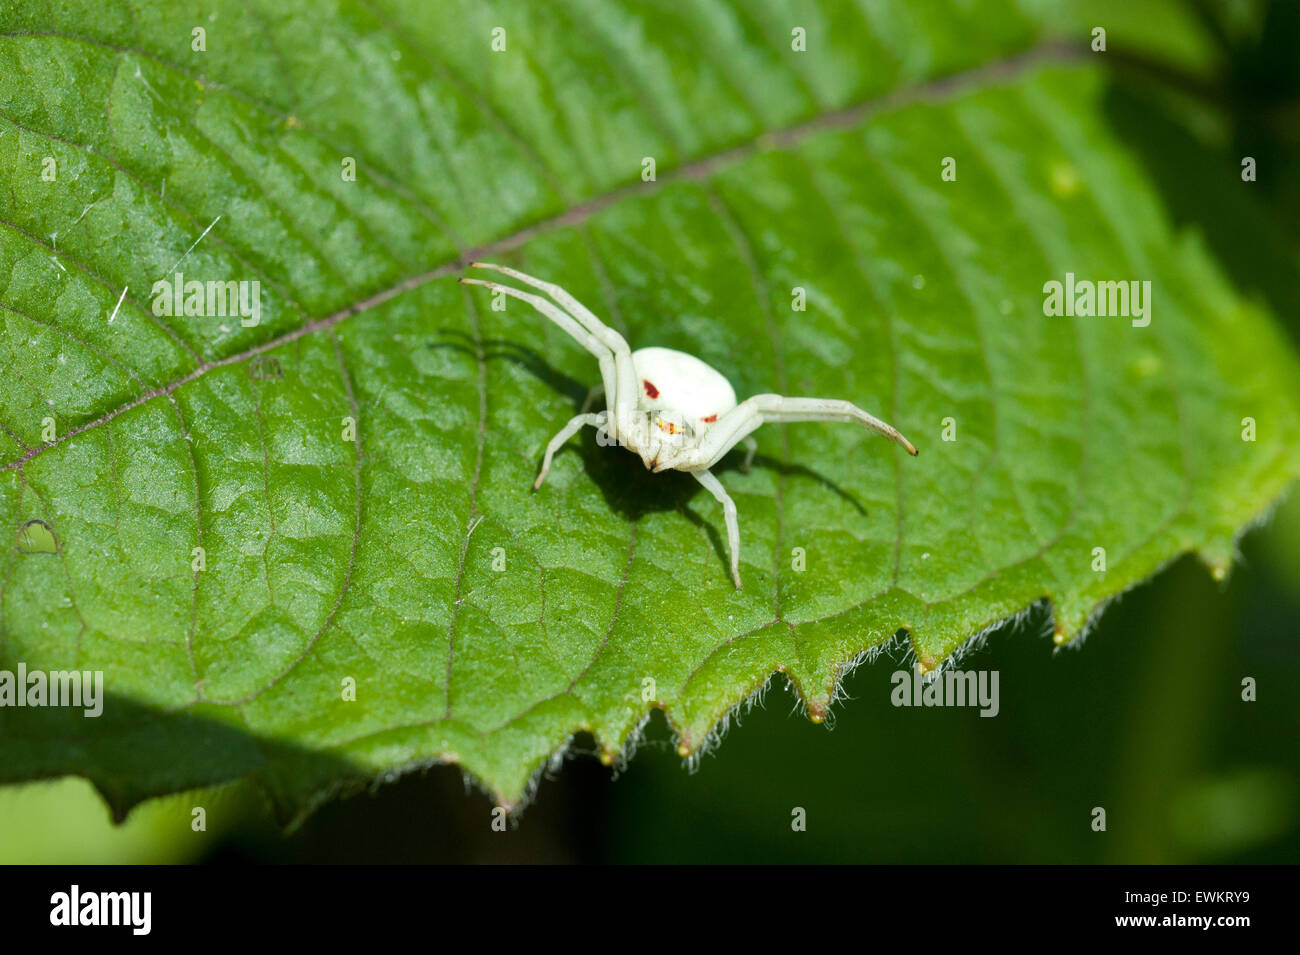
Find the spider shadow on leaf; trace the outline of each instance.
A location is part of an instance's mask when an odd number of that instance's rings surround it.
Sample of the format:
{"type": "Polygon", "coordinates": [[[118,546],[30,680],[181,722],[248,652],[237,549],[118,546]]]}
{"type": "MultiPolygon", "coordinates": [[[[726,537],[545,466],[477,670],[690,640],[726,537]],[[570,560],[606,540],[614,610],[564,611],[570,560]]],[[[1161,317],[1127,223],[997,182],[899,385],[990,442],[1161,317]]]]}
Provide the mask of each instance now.
{"type": "MultiPolygon", "coordinates": [[[[646,471],[636,456],[614,445],[601,447],[592,429],[584,429],[557,452],[555,459],[557,465],[569,454],[577,452],[582,456],[584,470],[601,491],[610,507],[626,519],[634,522],[647,512],[679,509],[702,488],[688,475],[673,470],[656,474],[646,471]]],[[[484,339],[482,343],[485,361],[506,360],[530,373],[549,388],[569,399],[573,407],[572,415],[580,412],[591,390],[576,379],[557,370],[537,351],[519,343],[502,339],[484,339]]],[[[429,347],[455,350],[474,358],[478,352],[474,337],[460,329],[444,328],[438,332],[449,340],[433,342],[429,347]]],[[[538,441],[541,449],[567,418],[546,422],[538,441]]],[[[557,477],[554,471],[538,493],[545,492],[557,477]]],[[[539,449],[535,465],[540,468],[542,457],[539,449]]],[[[600,410],[599,403],[592,408],[600,410]]]]}
{"type": "MultiPolygon", "coordinates": [[[[762,453],[757,453],[752,460],[751,469],[760,467],[775,471],[783,477],[798,476],[809,478],[821,484],[852,507],[861,516],[866,517],[868,512],[856,496],[817,470],[798,463],[786,462],[762,453]]],[[[712,469],[717,474],[743,469],[743,451],[735,451],[712,469]]]]}
{"type": "MultiPolygon", "coordinates": [[[[522,368],[544,383],[553,390],[569,397],[577,407],[585,400],[589,389],[576,379],[559,371],[545,361],[541,354],[526,346],[503,339],[483,339],[482,344],[485,361],[507,360],[522,368]]],[[[443,328],[437,331],[448,340],[432,342],[428,347],[435,349],[449,349],[461,352],[474,359],[477,355],[478,349],[474,337],[461,329],[443,328]]]]}
{"type": "MultiPolygon", "coordinates": [[[[705,533],[723,568],[728,566],[730,559],[729,547],[723,532],[721,508],[709,493],[689,474],[671,470],[655,473],[647,471],[635,455],[613,445],[602,447],[590,431],[585,431],[586,441],[576,437],[555,455],[557,463],[567,453],[580,453],[584,472],[600,491],[610,509],[634,524],[646,513],[674,510],[705,533]]],[[[800,475],[820,482],[864,516],[868,513],[856,497],[815,470],[799,464],[789,464],[760,453],[755,455],[750,469],[769,468],[785,476],[800,475]]],[[[736,449],[711,469],[718,476],[743,469],[744,452],[736,449]]],[[[744,534],[744,511],[740,514],[742,539],[744,534]]],[[[538,493],[546,491],[545,483],[538,493]]]]}

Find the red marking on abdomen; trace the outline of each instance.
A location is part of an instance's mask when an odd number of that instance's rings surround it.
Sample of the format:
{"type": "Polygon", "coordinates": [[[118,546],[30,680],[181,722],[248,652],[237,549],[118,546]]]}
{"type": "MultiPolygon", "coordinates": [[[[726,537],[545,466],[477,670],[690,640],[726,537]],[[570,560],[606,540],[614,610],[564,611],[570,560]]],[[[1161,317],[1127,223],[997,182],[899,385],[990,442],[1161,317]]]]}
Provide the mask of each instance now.
{"type": "Polygon", "coordinates": [[[712,423],[716,422],[718,417],[717,412],[706,417],[701,418],[701,421],[705,423],[712,423]]]}
{"type": "Polygon", "coordinates": [[[659,395],[659,391],[654,385],[647,380],[643,380],[643,386],[648,397],[655,400],[659,395]]]}

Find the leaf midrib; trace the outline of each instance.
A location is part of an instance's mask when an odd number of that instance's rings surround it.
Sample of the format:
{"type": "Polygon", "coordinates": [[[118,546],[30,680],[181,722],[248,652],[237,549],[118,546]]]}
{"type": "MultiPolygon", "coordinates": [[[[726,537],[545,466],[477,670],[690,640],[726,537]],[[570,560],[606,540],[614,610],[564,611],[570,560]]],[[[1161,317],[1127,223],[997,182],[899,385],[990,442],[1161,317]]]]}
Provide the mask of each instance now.
{"type": "MultiPolygon", "coordinates": [[[[99,416],[57,436],[54,440],[31,448],[0,466],[0,472],[23,468],[30,460],[76,436],[99,427],[157,397],[167,396],[215,369],[238,364],[316,332],[327,331],[347,319],[380,306],[399,295],[461,270],[474,260],[514,250],[541,234],[580,224],[608,208],[635,197],[654,195],[665,187],[682,182],[701,181],[766,149],[790,150],[819,133],[856,127],[874,115],[917,103],[943,101],[1022,74],[1040,66],[1080,61],[1082,52],[1052,41],[965,70],[893,90],[835,111],[826,112],[779,130],[766,132],[746,142],[668,170],[651,182],[637,181],[573,205],[560,213],[526,226],[505,237],[464,251],[455,258],[417,275],[411,276],[322,318],[311,320],[281,335],[222,358],[203,360],[196,368],[169,383],[151,389],[99,416]]],[[[146,52],[73,35],[51,31],[4,33],[0,37],[49,36],[90,43],[124,53],[149,56],[146,52]]],[[[209,86],[252,101],[246,94],[210,80],[209,86]]],[[[106,287],[112,284],[95,275],[106,287]]]]}

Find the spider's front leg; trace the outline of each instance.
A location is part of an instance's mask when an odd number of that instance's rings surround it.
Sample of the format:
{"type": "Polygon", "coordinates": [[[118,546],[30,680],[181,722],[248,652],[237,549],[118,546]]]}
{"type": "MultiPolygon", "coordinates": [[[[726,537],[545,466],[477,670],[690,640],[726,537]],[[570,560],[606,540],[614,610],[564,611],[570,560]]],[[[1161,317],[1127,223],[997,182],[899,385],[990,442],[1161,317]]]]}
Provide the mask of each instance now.
{"type": "Polygon", "coordinates": [[[856,423],[897,443],[915,457],[917,450],[897,429],[845,400],[780,396],[776,394],[760,394],[745,400],[725,414],[704,437],[694,454],[693,466],[705,468],[713,466],[725,454],[764,423],[779,423],[820,421],[856,423]]]}
{"type": "Polygon", "coordinates": [[[690,472],[704,487],[710,491],[723,507],[730,549],[730,567],[736,589],[744,589],[738,569],[739,547],[739,537],[737,513],[735,504],[719,481],[707,469],[690,472]]]}
{"type": "Polygon", "coordinates": [[[583,413],[572,418],[551,440],[548,444],[541,469],[534,483],[534,490],[539,489],[549,473],[554,455],[560,447],[584,426],[600,427],[604,426],[607,416],[605,411],[598,413],[583,413]]]}
{"type": "Polygon", "coordinates": [[[640,386],[627,341],[615,330],[607,326],[575,297],[560,286],[505,266],[483,262],[472,262],[470,267],[492,270],[517,280],[548,295],[559,305],[560,309],[540,297],[501,285],[472,279],[461,279],[462,282],[483,285],[529,303],[565,330],[599,358],[604,389],[609,413],[608,429],[612,438],[618,440],[630,422],[630,418],[636,409],[640,386]],[[593,341],[605,350],[604,354],[592,345],[593,341]]]}

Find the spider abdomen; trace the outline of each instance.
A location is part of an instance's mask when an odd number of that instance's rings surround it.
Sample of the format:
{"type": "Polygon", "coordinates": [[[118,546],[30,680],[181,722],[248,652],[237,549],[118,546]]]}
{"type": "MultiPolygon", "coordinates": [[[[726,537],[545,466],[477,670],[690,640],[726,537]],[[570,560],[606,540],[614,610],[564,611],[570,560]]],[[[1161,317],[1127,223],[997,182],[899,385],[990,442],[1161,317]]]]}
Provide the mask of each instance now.
{"type": "Polygon", "coordinates": [[[674,412],[692,425],[697,435],[737,404],[734,389],[723,375],[700,359],[690,354],[662,347],[648,347],[634,351],[631,357],[639,378],[639,408],[646,411],[663,411],[674,412]]]}

